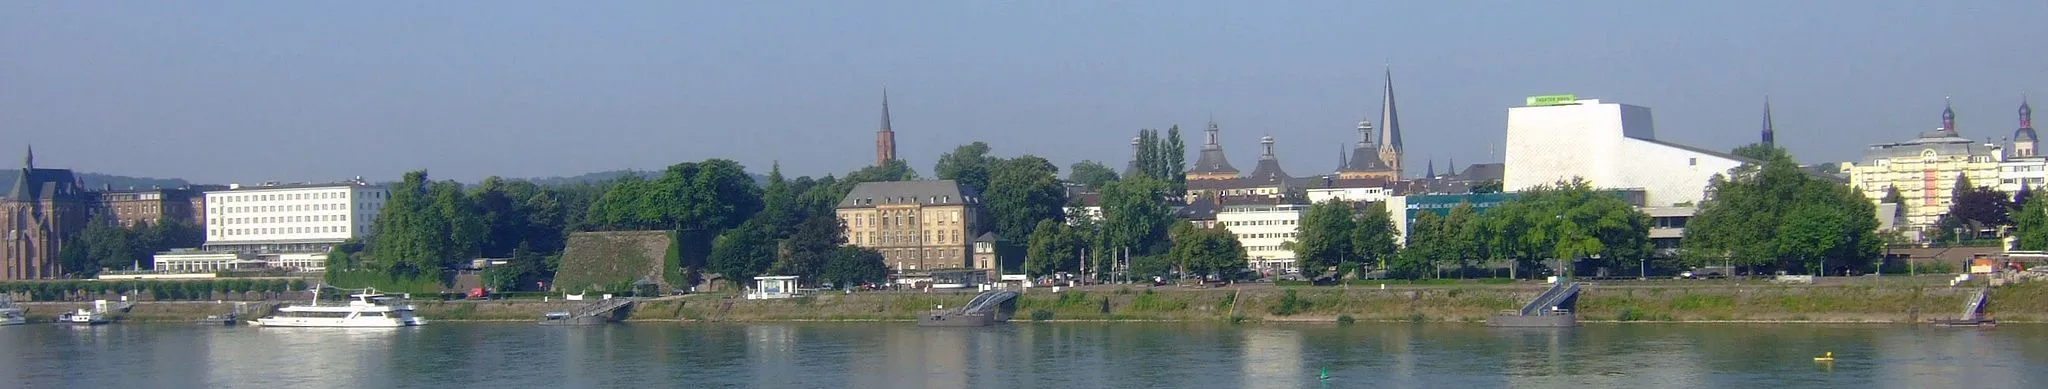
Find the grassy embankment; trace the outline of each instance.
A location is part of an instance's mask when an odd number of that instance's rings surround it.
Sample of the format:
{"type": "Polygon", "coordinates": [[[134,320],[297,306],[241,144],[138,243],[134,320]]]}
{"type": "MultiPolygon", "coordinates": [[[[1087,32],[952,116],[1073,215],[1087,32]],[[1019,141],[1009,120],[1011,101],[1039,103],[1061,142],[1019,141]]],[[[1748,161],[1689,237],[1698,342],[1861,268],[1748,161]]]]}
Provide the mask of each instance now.
{"type": "MultiPolygon", "coordinates": [[[[1208,289],[1104,287],[1059,293],[1036,287],[1021,297],[1015,321],[1176,321],[1333,322],[1347,316],[1357,321],[1480,322],[1493,313],[1515,308],[1541,291],[1542,285],[1507,286],[1437,286],[1382,289],[1362,287],[1253,287],[1208,289]],[[1286,302],[1288,290],[1296,291],[1292,304],[1286,302]]],[[[1803,285],[1668,284],[1664,285],[1591,286],[1580,299],[1579,312],[1586,321],[1726,321],[1906,323],[1956,315],[1973,289],[1915,284],[1803,285]]],[[[758,301],[701,296],[638,302],[629,319],[639,321],[908,321],[938,305],[957,306],[972,298],[972,293],[826,293],[804,298],[758,301]]],[[[415,302],[421,316],[437,321],[534,320],[543,312],[568,310],[578,302],[518,300],[415,302]]],[[[2048,322],[2048,284],[2034,283],[1997,288],[1988,311],[2003,322],[2048,322]]],[[[234,303],[190,302],[144,302],[120,317],[127,321],[185,321],[228,311],[234,303]]],[[[84,303],[28,303],[30,316],[45,320],[63,311],[90,306],[84,303]]],[[[249,303],[258,314],[267,313],[278,301],[249,303]]]]}

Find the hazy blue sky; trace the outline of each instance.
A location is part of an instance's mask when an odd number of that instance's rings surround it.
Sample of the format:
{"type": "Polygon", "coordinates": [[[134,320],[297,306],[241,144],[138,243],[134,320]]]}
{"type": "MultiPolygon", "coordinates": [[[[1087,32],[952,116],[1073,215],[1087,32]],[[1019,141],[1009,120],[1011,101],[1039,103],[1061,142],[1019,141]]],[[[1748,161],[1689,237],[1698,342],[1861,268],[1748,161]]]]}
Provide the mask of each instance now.
{"type": "Polygon", "coordinates": [[[132,175],[180,177],[202,182],[323,181],[357,175],[385,179],[422,167],[443,178],[565,175],[620,168],[651,169],[711,157],[733,158],[762,173],[778,159],[790,174],[839,174],[870,163],[881,89],[889,88],[901,155],[927,176],[937,156],[964,142],[984,139],[1004,155],[1035,153],[1062,165],[1091,158],[1121,169],[1135,130],[1176,124],[1196,132],[1211,115],[1223,128],[1225,147],[1242,170],[1252,167],[1260,135],[1276,136],[1281,160],[1295,175],[1328,172],[1360,117],[1377,117],[1382,66],[1392,65],[1413,173],[1431,158],[1498,162],[1507,109],[1532,94],[1567,93],[1652,107],[1660,139],[1725,150],[1755,140],[1765,94],[1773,101],[1780,142],[1803,160],[1853,160],[1869,143],[1902,140],[1937,126],[1943,96],[1954,96],[1961,134],[1978,139],[2010,136],[2020,96],[2030,91],[2048,106],[2048,1],[1629,1],[1324,1],[1278,2],[1144,1],[933,1],[387,2],[383,3],[10,1],[0,4],[0,156],[18,162],[23,142],[34,142],[41,164],[132,175]]]}

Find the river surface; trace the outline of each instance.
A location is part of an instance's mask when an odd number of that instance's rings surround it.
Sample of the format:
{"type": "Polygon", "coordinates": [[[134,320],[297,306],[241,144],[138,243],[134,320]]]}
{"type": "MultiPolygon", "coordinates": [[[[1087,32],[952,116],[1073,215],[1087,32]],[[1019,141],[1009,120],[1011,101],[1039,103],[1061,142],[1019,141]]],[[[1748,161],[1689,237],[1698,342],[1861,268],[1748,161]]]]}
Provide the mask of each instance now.
{"type": "Polygon", "coordinates": [[[386,330],[249,328],[172,324],[119,324],[84,328],[43,324],[0,327],[0,388],[663,388],[765,387],[770,388],[1119,388],[1358,387],[1431,388],[1551,387],[1560,388],[1979,388],[2048,388],[2048,325],[2011,325],[1987,330],[1885,325],[1655,324],[1590,324],[1574,330],[1506,330],[1459,324],[1257,325],[1098,323],[1019,323],[987,328],[919,328],[909,323],[693,324],[645,323],[591,327],[544,327],[520,323],[443,323],[417,328],[386,330]],[[1819,365],[1811,357],[1832,350],[1838,361],[1819,365]]]}

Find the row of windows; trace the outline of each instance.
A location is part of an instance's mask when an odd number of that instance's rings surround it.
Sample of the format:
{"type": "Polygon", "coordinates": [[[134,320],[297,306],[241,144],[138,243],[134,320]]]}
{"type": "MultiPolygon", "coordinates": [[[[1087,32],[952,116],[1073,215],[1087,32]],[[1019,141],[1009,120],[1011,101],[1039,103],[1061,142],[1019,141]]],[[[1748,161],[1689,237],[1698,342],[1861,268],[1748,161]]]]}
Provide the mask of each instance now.
{"type": "Polygon", "coordinates": [[[1263,233],[1235,234],[1240,240],[1245,239],[1271,239],[1275,238],[1288,239],[1294,238],[1297,234],[1294,232],[1288,232],[1284,233],[1263,233]]]}
{"type": "MultiPolygon", "coordinates": [[[[861,214],[854,215],[852,222],[854,227],[898,227],[915,225],[918,215],[908,212],[901,212],[893,213],[885,211],[885,215],[861,214]]],[[[960,212],[956,210],[946,214],[940,214],[939,225],[945,225],[952,223],[956,224],[961,221],[960,212]]]]}
{"type": "Polygon", "coordinates": [[[294,216],[272,217],[251,217],[229,218],[218,218],[210,220],[210,222],[224,224],[276,223],[320,222],[337,221],[346,221],[346,214],[332,214],[330,215],[316,215],[294,216]]]}
{"type": "Polygon", "coordinates": [[[1227,226],[1258,226],[1281,225],[1294,225],[1298,224],[1298,220],[1251,220],[1249,221],[1225,221],[1218,223],[1227,226]]]}
{"type": "Polygon", "coordinates": [[[1287,249],[1283,246],[1245,246],[1246,251],[1287,251],[1287,249]]]}
{"type": "Polygon", "coordinates": [[[316,226],[312,227],[288,227],[266,228],[243,228],[219,230],[214,230],[213,235],[222,235],[223,231],[227,236],[252,235],[287,234],[314,233],[335,233],[346,232],[346,226],[316,226]]]}
{"type": "MultiPolygon", "coordinates": [[[[236,202],[269,201],[309,200],[326,199],[341,199],[347,197],[345,192],[318,192],[314,193],[261,194],[215,196],[223,202],[231,203],[236,202]]],[[[384,199],[383,192],[369,192],[366,198],[384,199]]]]}
{"type": "MultiPolygon", "coordinates": [[[[227,213],[250,212],[290,212],[336,210],[344,210],[348,204],[342,203],[322,203],[320,204],[278,205],[268,206],[234,206],[214,209],[213,212],[220,213],[224,209],[227,213]]],[[[382,203],[364,203],[357,206],[366,210],[374,210],[380,207],[382,203]]]]}
{"type": "MultiPolygon", "coordinates": [[[[893,233],[889,232],[873,233],[856,231],[848,237],[848,242],[852,244],[869,246],[880,245],[894,245],[913,244],[917,234],[893,233]]],[[[957,230],[944,231],[932,230],[924,233],[923,244],[963,244],[961,231],[957,230]]]]}

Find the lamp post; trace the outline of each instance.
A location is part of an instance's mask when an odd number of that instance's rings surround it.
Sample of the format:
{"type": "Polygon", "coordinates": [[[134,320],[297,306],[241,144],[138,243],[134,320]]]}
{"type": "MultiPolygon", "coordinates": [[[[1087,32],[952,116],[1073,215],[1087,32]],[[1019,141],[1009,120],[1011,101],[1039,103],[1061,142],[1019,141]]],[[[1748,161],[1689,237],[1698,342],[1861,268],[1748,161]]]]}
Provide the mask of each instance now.
{"type": "Polygon", "coordinates": [[[1647,257],[1644,257],[1639,260],[1642,262],[1642,267],[1641,272],[1639,276],[1639,280],[1647,280],[1647,257]]]}

